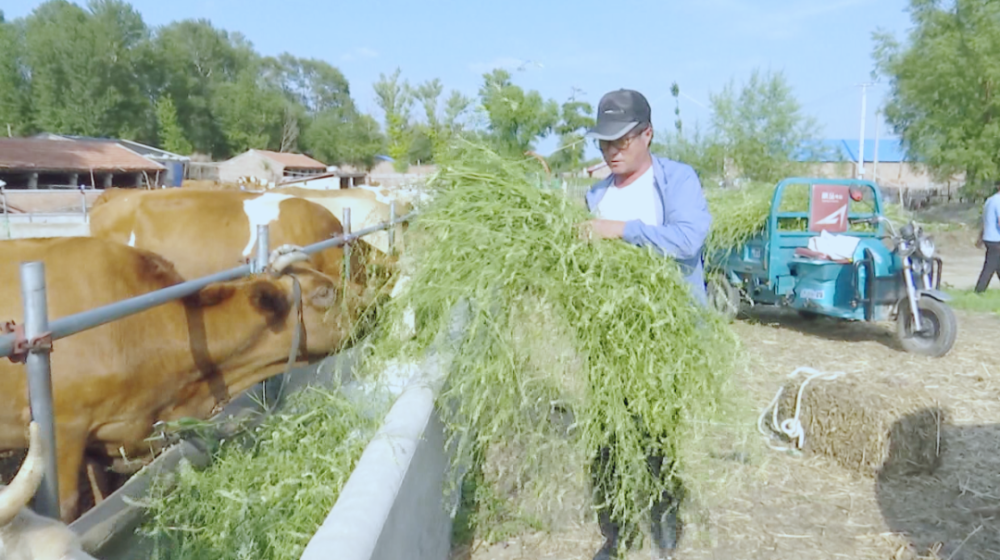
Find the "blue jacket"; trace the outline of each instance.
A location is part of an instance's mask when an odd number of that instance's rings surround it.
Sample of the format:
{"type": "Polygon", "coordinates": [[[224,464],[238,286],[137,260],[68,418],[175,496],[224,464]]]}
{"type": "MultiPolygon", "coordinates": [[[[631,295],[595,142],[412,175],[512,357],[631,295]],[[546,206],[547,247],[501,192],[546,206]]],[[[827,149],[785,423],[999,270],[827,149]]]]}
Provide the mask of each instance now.
{"type": "MultiPolygon", "coordinates": [[[[654,226],[648,225],[639,220],[632,220],[626,223],[623,238],[627,242],[637,246],[652,246],[657,253],[675,259],[686,279],[690,283],[696,300],[707,305],[703,265],[703,247],[711,226],[712,220],[699,178],[691,166],[653,155],[654,184],[662,205],[656,209],[660,225],[654,226]]],[[[611,175],[592,186],[585,197],[589,211],[594,212],[615,177],[611,175]]]]}

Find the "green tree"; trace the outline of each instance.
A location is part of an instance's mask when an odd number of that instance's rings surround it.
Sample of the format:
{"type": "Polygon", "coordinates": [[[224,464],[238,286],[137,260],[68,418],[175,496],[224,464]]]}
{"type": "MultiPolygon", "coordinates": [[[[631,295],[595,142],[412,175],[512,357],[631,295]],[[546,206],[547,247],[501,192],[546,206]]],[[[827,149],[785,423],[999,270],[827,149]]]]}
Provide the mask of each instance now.
{"type": "Polygon", "coordinates": [[[25,24],[27,63],[30,70],[31,88],[36,124],[42,129],[60,132],[104,136],[118,135],[132,138],[150,140],[153,134],[152,108],[143,83],[140,68],[140,46],[149,39],[149,32],[139,14],[129,5],[118,0],[92,0],[88,5],[89,11],[63,0],[51,0],[42,4],[27,17],[25,24]]]}
{"type": "Polygon", "coordinates": [[[178,122],[176,108],[171,98],[167,95],[159,99],[156,104],[156,115],[160,145],[164,149],[182,155],[190,154],[193,149],[191,145],[184,136],[183,130],[178,122]]]}
{"type": "Polygon", "coordinates": [[[553,100],[545,100],[538,91],[525,92],[522,88],[512,83],[510,72],[502,69],[498,69],[484,75],[484,82],[480,89],[480,101],[489,118],[489,137],[499,151],[514,155],[522,155],[526,152],[534,150],[534,142],[539,138],[551,133],[560,119],[560,106],[553,100]]]}
{"type": "Polygon", "coordinates": [[[887,32],[874,33],[876,74],[889,78],[890,98],[884,109],[886,121],[901,138],[909,153],[943,179],[964,172],[966,176],[966,191],[973,196],[983,196],[991,189],[993,181],[1000,180],[1000,61],[1000,4],[987,0],[957,0],[946,5],[928,0],[910,0],[909,9],[912,25],[905,47],[887,32]]]}
{"type": "Polygon", "coordinates": [[[756,68],[738,92],[733,81],[729,82],[721,92],[710,96],[712,115],[711,120],[717,140],[722,145],[725,155],[742,177],[755,181],[774,182],[786,175],[793,166],[793,156],[802,149],[818,150],[819,126],[813,117],[804,115],[783,73],[762,72],[756,68]]]}
{"type": "Polygon", "coordinates": [[[553,172],[577,171],[583,164],[586,144],[585,143],[584,133],[594,125],[593,110],[592,105],[586,102],[576,100],[575,93],[561,106],[561,120],[555,127],[555,132],[559,134],[560,141],[558,150],[548,158],[548,162],[553,172]]]}
{"type": "Polygon", "coordinates": [[[214,100],[222,84],[235,82],[242,73],[250,68],[258,57],[249,43],[241,34],[215,29],[208,20],[183,20],[168,24],[157,31],[153,44],[151,79],[162,94],[169,95],[176,105],[179,121],[195,151],[221,159],[234,154],[215,110],[218,105],[214,100]]]}
{"type": "Polygon", "coordinates": [[[31,111],[30,83],[28,77],[28,68],[25,57],[23,25],[4,22],[0,11],[0,135],[24,135],[33,131],[31,111]]]}
{"type": "Polygon", "coordinates": [[[725,147],[715,134],[704,135],[701,131],[699,125],[695,124],[693,134],[685,136],[679,101],[680,93],[680,87],[676,82],[671,85],[671,94],[675,100],[675,122],[673,131],[669,130],[655,136],[651,149],[654,154],[665,157],[691,165],[699,175],[703,181],[722,180],[724,173],[725,147]]]}
{"type": "Polygon", "coordinates": [[[387,147],[389,156],[395,160],[394,167],[399,171],[405,171],[408,166],[412,135],[410,124],[410,110],[413,100],[407,80],[400,82],[401,70],[398,68],[388,77],[381,73],[378,81],[373,85],[379,106],[385,114],[385,132],[387,139],[387,147]]]}
{"type": "Polygon", "coordinates": [[[212,99],[212,112],[220,122],[230,151],[237,154],[250,149],[260,149],[279,150],[281,146],[282,134],[288,103],[282,92],[261,78],[260,72],[255,68],[250,68],[241,73],[236,81],[219,84],[212,99]]]}
{"type": "Polygon", "coordinates": [[[416,127],[410,152],[410,162],[420,161],[424,162],[433,161],[434,155],[440,153],[448,140],[448,136],[441,121],[438,110],[439,100],[443,90],[443,85],[439,78],[427,81],[412,89],[411,96],[416,100],[420,102],[424,110],[425,123],[416,127]]]}

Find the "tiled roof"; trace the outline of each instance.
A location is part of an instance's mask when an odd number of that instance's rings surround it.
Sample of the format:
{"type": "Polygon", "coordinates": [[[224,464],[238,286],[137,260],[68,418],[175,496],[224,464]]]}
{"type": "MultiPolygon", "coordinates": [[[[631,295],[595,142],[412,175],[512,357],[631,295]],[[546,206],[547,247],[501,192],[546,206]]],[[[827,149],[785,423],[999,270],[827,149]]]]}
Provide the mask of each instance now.
{"type": "Polygon", "coordinates": [[[326,170],[327,166],[321,162],[307,156],[300,154],[276,152],[265,150],[253,150],[281,164],[286,167],[313,169],[319,169],[326,170]]]}
{"type": "Polygon", "coordinates": [[[0,138],[0,169],[11,170],[61,172],[148,172],[165,171],[165,167],[139,155],[114,143],[94,142],[79,142],[53,139],[31,138],[0,138]]]}

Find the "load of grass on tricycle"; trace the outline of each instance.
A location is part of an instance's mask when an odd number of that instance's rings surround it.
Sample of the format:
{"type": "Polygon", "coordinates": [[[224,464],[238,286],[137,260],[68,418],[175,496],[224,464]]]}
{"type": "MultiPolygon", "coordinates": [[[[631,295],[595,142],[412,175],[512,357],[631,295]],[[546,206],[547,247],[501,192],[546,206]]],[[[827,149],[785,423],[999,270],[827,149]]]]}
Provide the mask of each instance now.
{"type": "Polygon", "coordinates": [[[787,178],[775,187],[767,220],[762,230],[741,245],[705,255],[706,281],[710,302],[732,321],[745,305],[774,305],[793,309],[806,318],[825,316],[844,320],[876,322],[895,321],[897,340],[907,352],[939,357],[949,353],[957,334],[957,320],[947,301],[951,298],[940,290],[942,260],[936,255],[934,243],[913,220],[900,227],[884,215],[883,199],[876,184],[868,180],[812,178],[787,178]]]}

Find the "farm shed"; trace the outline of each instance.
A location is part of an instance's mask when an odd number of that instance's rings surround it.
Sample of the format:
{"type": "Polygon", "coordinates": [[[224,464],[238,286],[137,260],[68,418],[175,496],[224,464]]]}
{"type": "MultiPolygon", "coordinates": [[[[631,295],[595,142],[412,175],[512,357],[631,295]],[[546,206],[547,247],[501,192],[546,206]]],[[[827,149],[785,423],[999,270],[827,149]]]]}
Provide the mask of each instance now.
{"type": "MultiPolygon", "coordinates": [[[[908,156],[900,140],[891,138],[881,139],[876,143],[874,139],[866,138],[864,142],[864,179],[875,181],[882,188],[883,194],[894,200],[898,199],[901,191],[908,197],[923,198],[945,196],[960,187],[964,181],[958,176],[943,182],[938,180],[915,158],[908,156]]],[[[809,157],[805,155],[796,158],[798,162],[806,164],[806,174],[824,177],[856,177],[859,148],[859,139],[828,139],[820,142],[828,153],[825,157],[809,157]]]]}
{"type": "Polygon", "coordinates": [[[345,189],[365,184],[367,176],[365,172],[344,170],[335,167],[331,167],[329,172],[317,175],[305,177],[292,177],[286,178],[281,182],[281,186],[292,186],[304,188],[321,190],[338,189],[345,189]]]}
{"type": "Polygon", "coordinates": [[[279,184],[285,177],[304,177],[318,175],[327,173],[327,168],[325,164],[303,154],[276,152],[265,150],[252,149],[244,153],[219,164],[218,169],[219,181],[225,183],[237,183],[243,181],[252,180],[273,186],[279,184]]]}
{"type": "Polygon", "coordinates": [[[36,189],[50,187],[76,187],[83,185],[93,188],[126,187],[139,187],[159,184],[159,179],[168,171],[166,167],[114,142],[81,142],[51,138],[0,138],[0,180],[5,181],[8,189],[36,189]]]}
{"type": "Polygon", "coordinates": [[[34,138],[43,138],[57,140],[68,140],[82,142],[115,143],[165,167],[166,171],[161,176],[157,186],[180,187],[184,177],[191,158],[137,142],[124,139],[91,137],[72,135],[61,135],[49,133],[42,133],[34,136],[34,138]]]}

